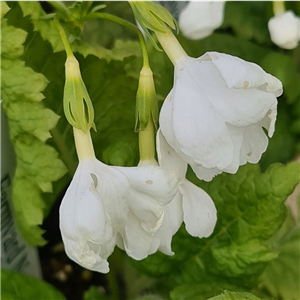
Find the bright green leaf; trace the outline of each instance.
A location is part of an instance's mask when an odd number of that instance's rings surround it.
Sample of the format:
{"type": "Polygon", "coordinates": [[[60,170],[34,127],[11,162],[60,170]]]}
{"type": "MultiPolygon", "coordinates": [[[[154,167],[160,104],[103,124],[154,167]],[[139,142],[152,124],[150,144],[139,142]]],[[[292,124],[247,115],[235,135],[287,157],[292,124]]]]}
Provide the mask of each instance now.
{"type": "Polygon", "coordinates": [[[16,214],[16,220],[19,228],[28,243],[32,245],[41,245],[45,243],[41,235],[44,232],[37,226],[42,224],[44,215],[44,211],[47,207],[41,195],[42,192],[52,192],[52,182],[61,178],[66,172],[66,168],[62,162],[58,157],[58,152],[52,147],[44,142],[51,137],[50,130],[55,127],[59,118],[53,111],[44,107],[43,103],[41,102],[44,98],[43,92],[47,85],[48,81],[46,77],[26,66],[24,61],[20,59],[24,49],[22,44],[28,34],[22,30],[7,25],[5,21],[1,25],[4,38],[9,40],[8,36],[11,35],[13,41],[0,49],[4,51],[1,63],[1,87],[3,103],[3,107],[8,118],[10,130],[10,136],[15,148],[17,160],[17,167],[13,184],[13,203],[16,214]]]}

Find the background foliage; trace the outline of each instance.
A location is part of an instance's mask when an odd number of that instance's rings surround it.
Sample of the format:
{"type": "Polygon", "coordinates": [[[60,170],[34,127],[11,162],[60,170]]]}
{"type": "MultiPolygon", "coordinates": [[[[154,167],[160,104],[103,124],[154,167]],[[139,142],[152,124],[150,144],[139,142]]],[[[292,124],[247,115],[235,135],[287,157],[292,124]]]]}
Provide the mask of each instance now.
{"type": "MultiPolygon", "coordinates": [[[[87,299],[155,299],[188,300],[268,299],[299,300],[299,220],[286,209],[285,202],[299,181],[299,163],[293,162],[299,154],[300,117],[300,46],[292,51],[284,51],[271,43],[266,24],[272,15],[272,2],[227,2],[224,23],[213,35],[197,42],[178,37],[189,55],[197,57],[208,51],[225,52],[256,63],[281,80],[284,87],[284,95],[279,99],[278,114],[275,133],[259,165],[243,165],[236,175],[222,174],[209,183],[201,182],[189,170],[188,178],[207,191],[214,201],[218,212],[218,223],[212,236],[204,239],[192,238],[182,227],[173,239],[172,247],[176,254],[170,257],[157,253],[140,262],[129,260],[121,251],[117,251],[110,259],[112,270],[108,278],[96,286],[90,286],[82,298],[87,299]],[[99,290],[100,285],[105,286],[103,291],[99,290]]],[[[42,246],[46,243],[41,226],[59,195],[71,179],[77,165],[71,127],[63,115],[62,106],[65,55],[61,41],[51,19],[43,17],[54,9],[46,3],[42,5],[38,2],[1,2],[1,87],[4,110],[9,120],[10,136],[15,148],[17,160],[17,167],[13,189],[13,202],[16,220],[23,235],[31,245],[42,246]]],[[[72,40],[72,48],[81,66],[81,71],[95,109],[95,121],[98,132],[92,135],[97,158],[110,165],[133,166],[138,162],[137,135],[134,130],[135,97],[141,65],[141,53],[136,37],[130,32],[116,24],[101,20],[90,20],[82,28],[75,24],[65,23],[65,29],[72,40]]],[[[2,271],[2,299],[66,299],[60,293],[44,282],[8,271],[2,271]]],[[[160,105],[172,86],[173,67],[165,54],[157,51],[149,44],[150,63],[154,73],[157,93],[160,105]]],[[[105,11],[134,22],[133,15],[127,2],[108,2],[105,11]]],[[[74,16],[84,10],[84,2],[70,3],[68,8],[74,16]]],[[[300,16],[300,7],[293,3],[286,4],[300,16]]]]}

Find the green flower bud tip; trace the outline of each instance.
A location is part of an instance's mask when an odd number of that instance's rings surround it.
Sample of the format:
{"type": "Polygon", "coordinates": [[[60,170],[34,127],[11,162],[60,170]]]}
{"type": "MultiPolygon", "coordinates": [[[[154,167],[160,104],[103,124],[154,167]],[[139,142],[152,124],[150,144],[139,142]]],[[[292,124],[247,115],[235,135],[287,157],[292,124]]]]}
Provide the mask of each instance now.
{"type": "Polygon", "coordinates": [[[149,31],[150,30],[154,32],[167,33],[170,31],[169,27],[174,30],[178,31],[178,25],[176,19],[171,15],[169,11],[159,4],[155,2],[149,1],[129,1],[136,19],[144,30],[156,49],[161,51],[156,42],[149,31]]]}
{"type": "Polygon", "coordinates": [[[64,112],[69,123],[74,127],[80,129],[85,132],[89,131],[91,127],[96,131],[94,120],[94,111],[93,106],[85,85],[82,78],[78,62],[74,56],[68,56],[65,64],[65,68],[66,80],[64,90],[64,112]]]}
{"type": "Polygon", "coordinates": [[[153,121],[154,125],[157,130],[158,126],[158,108],[154,83],[153,74],[150,68],[144,66],[140,73],[139,84],[137,93],[136,104],[136,119],[135,132],[143,130],[147,127],[149,120],[153,121]]]}

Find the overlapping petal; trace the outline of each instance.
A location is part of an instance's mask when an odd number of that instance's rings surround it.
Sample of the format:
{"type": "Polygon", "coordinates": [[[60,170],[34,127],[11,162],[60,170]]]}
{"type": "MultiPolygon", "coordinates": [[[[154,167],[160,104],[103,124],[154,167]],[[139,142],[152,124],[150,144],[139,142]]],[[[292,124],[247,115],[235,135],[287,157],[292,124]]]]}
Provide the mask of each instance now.
{"type": "Polygon", "coordinates": [[[163,207],[165,215],[162,225],[156,233],[151,244],[150,253],[154,253],[158,249],[164,253],[170,255],[174,254],[171,248],[172,237],[179,229],[183,220],[187,230],[191,235],[199,237],[206,237],[211,234],[215,226],[217,218],[215,205],[207,193],[187,180],[185,176],[187,168],[187,164],[181,158],[167,142],[161,132],[161,130],[158,130],[157,135],[157,151],[160,165],[168,172],[176,174],[178,185],[178,190],[175,197],[169,204],[163,207]]]}

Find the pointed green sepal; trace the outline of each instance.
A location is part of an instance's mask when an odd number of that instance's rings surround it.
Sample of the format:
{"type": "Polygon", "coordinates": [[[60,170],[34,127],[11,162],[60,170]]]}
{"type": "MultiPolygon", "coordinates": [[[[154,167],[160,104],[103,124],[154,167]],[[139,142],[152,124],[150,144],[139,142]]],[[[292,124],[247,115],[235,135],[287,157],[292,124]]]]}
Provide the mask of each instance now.
{"type": "Polygon", "coordinates": [[[139,84],[137,93],[136,104],[136,120],[135,131],[137,132],[143,130],[148,126],[149,120],[153,121],[156,131],[158,127],[158,108],[156,95],[154,83],[153,74],[150,68],[144,66],[140,73],[139,84]]]}
{"type": "Polygon", "coordinates": [[[92,103],[85,85],[82,78],[78,62],[74,56],[68,56],[65,65],[66,80],[64,90],[64,112],[69,123],[74,127],[80,129],[85,132],[89,131],[91,127],[96,131],[94,120],[94,111],[92,103]]]}

